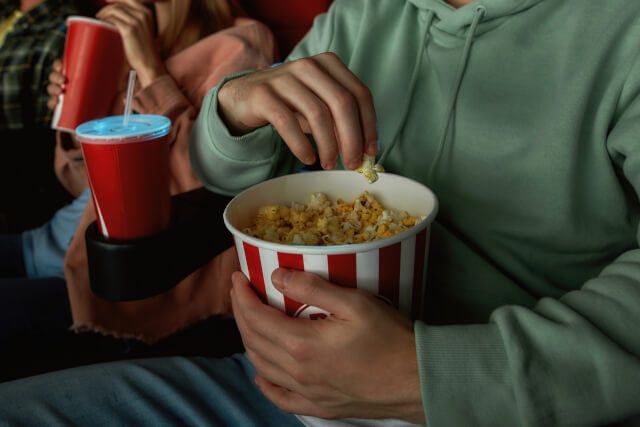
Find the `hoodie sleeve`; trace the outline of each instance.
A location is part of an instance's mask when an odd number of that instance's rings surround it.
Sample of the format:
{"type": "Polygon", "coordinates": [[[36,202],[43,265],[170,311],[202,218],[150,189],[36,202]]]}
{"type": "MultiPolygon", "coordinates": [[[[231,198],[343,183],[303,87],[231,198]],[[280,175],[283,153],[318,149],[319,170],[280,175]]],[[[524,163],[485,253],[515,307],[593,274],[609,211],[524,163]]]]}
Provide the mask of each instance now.
{"type": "MultiPolygon", "coordinates": [[[[273,126],[268,125],[241,136],[232,136],[218,113],[217,98],[219,89],[225,82],[249,73],[249,71],[227,76],[206,95],[198,118],[191,134],[190,155],[193,169],[200,180],[209,190],[226,195],[233,195],[254,184],[273,177],[299,171],[303,165],[290,152],[273,126]]],[[[339,1],[330,8],[327,14],[319,15],[316,19],[312,29],[296,47],[287,60],[291,60],[314,55],[330,50],[335,27],[336,11],[339,1]]]]}
{"type": "MultiPolygon", "coordinates": [[[[415,324],[417,350],[425,415],[429,426],[489,426],[504,425],[549,426],[556,425],[587,426],[604,425],[640,416],[640,336],[637,329],[640,324],[640,250],[637,246],[621,255],[598,275],[585,283],[580,290],[569,292],[557,299],[542,298],[532,310],[514,305],[501,307],[493,311],[488,324],[467,326],[430,326],[420,322],[415,324]]],[[[635,191],[635,204],[640,193],[640,61],[637,62],[620,96],[619,108],[607,140],[609,153],[635,191]]],[[[640,228],[635,236],[640,244],[640,228]]]]}

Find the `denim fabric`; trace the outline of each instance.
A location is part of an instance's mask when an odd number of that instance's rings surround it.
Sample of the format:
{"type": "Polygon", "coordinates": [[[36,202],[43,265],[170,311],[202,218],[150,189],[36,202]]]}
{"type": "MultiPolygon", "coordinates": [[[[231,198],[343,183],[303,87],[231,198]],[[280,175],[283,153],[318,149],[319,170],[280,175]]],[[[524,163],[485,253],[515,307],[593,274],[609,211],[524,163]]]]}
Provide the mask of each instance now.
{"type": "Polygon", "coordinates": [[[16,278],[0,278],[0,355],[6,356],[11,350],[7,343],[12,342],[17,339],[29,339],[36,345],[43,345],[59,333],[66,333],[71,324],[71,315],[65,281],[55,278],[38,279],[16,278]]]}
{"type": "Polygon", "coordinates": [[[0,235],[0,278],[19,277],[24,277],[26,273],[23,256],[22,243],[22,239],[20,234],[13,234],[9,235],[0,235]]]}
{"type": "Polygon", "coordinates": [[[256,372],[244,354],[222,359],[190,358],[179,357],[116,362],[81,367],[0,384],[0,425],[58,426],[85,425],[94,427],[107,426],[271,426],[283,427],[302,425],[295,416],[284,413],[264,397],[253,381],[256,372]]]}
{"type": "Polygon", "coordinates": [[[71,203],[57,211],[52,219],[39,228],[22,232],[22,238],[23,254],[27,277],[32,278],[53,277],[64,278],[63,266],[65,255],[90,196],[90,190],[86,189],[82,194],[71,203]]]}

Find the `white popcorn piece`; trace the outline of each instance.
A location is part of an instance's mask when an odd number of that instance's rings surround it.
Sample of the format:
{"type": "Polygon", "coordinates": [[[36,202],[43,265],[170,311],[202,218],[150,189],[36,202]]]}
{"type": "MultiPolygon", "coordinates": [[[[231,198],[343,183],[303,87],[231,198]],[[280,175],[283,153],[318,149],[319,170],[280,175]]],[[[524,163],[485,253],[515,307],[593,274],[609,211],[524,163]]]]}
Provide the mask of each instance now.
{"type": "Polygon", "coordinates": [[[374,183],[378,178],[378,172],[384,172],[384,168],[379,164],[375,164],[375,157],[369,155],[365,153],[363,156],[363,160],[362,164],[356,171],[363,174],[366,179],[369,183],[374,183]]]}

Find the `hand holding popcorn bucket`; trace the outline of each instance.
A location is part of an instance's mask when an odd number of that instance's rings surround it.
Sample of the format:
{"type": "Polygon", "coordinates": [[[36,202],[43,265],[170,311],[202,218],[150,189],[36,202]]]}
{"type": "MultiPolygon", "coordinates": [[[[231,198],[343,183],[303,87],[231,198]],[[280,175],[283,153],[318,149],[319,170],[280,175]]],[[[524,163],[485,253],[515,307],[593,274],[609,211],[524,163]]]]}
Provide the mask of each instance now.
{"type": "Polygon", "coordinates": [[[438,203],[434,193],[419,182],[401,176],[388,173],[381,174],[376,184],[369,184],[358,174],[351,171],[318,171],[278,177],[256,185],[237,195],[228,205],[223,214],[225,225],[233,235],[240,268],[264,302],[292,316],[310,319],[322,318],[329,314],[323,309],[297,302],[286,297],[273,286],[271,279],[272,272],[280,267],[285,267],[315,273],[335,284],[347,287],[363,289],[378,295],[401,311],[406,316],[413,319],[420,317],[426,277],[427,259],[429,247],[430,227],[437,213],[438,203]],[[304,203],[312,193],[324,193],[330,199],[356,200],[366,190],[385,208],[407,212],[412,216],[424,218],[414,226],[393,236],[361,243],[329,246],[307,246],[276,243],[254,237],[242,231],[252,226],[261,207],[274,205],[291,206],[292,202],[304,203]]]}

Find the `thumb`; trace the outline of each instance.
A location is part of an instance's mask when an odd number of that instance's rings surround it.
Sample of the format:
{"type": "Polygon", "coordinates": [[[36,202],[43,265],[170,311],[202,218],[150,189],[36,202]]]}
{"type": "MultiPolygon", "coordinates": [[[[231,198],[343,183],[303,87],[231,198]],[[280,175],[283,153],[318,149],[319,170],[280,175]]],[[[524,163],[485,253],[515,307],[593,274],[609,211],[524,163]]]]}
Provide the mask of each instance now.
{"type": "Polygon", "coordinates": [[[339,317],[347,317],[351,311],[348,302],[353,298],[354,290],[337,285],[330,282],[313,273],[282,268],[278,268],[273,273],[271,278],[274,286],[286,296],[300,303],[312,305],[323,309],[339,317]]]}

